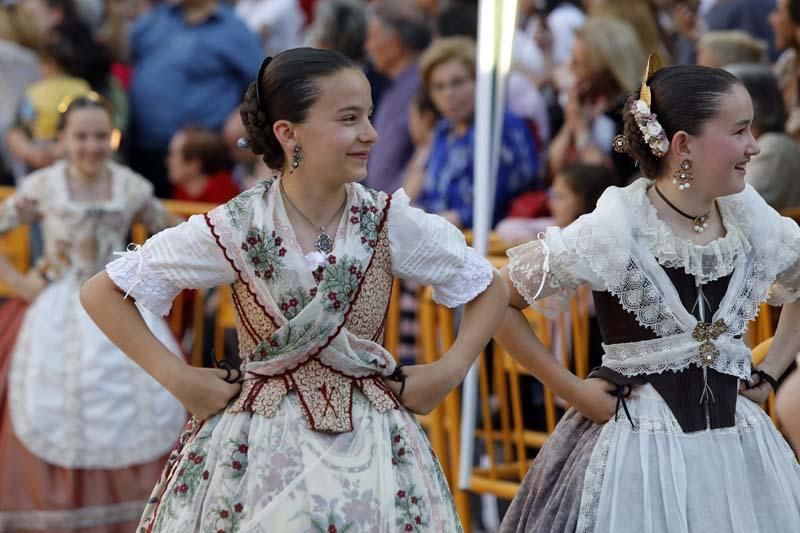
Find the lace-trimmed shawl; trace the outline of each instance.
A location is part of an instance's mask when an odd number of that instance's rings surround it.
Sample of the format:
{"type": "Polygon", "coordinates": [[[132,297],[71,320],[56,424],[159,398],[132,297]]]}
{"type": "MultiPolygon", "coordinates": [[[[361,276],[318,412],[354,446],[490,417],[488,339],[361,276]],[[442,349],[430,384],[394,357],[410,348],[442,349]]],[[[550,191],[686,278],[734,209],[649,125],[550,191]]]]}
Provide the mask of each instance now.
{"type": "MultiPolygon", "coordinates": [[[[634,315],[639,323],[657,333],[664,343],[684,343],[686,335],[699,323],[684,307],[674,287],[661,266],[682,267],[706,280],[733,273],[726,296],[711,321],[724,320],[728,328],[724,336],[732,338],[745,332],[748,322],[757,316],[760,303],[766,300],[776,277],[781,285],[780,298],[784,299],[800,295],[793,285],[800,281],[800,229],[790,219],[780,218],[749,185],[742,193],[719,200],[729,235],[714,244],[702,247],[686,246],[665,227],[660,227],[644,194],[647,180],[640,180],[624,190],[613,186],[603,194],[595,211],[580,218],[566,229],[550,228],[540,244],[536,241],[510,251],[509,275],[520,294],[542,308],[534,293],[542,283],[542,277],[549,269],[549,290],[541,293],[552,302],[565,306],[575,286],[582,282],[600,286],[617,297],[624,309],[634,315]],[[711,269],[703,265],[703,256],[712,256],[716,262],[711,269]]],[[[656,353],[648,353],[646,362],[635,349],[615,361],[615,368],[622,372],[653,373],[675,368],[673,359],[676,346],[663,345],[656,353]]],[[[734,375],[744,374],[743,368],[749,368],[749,352],[738,350],[735,357],[722,357],[712,366],[719,371],[734,375]]],[[[702,363],[698,349],[691,357],[682,357],[680,368],[702,363]]],[[[722,345],[731,339],[720,339],[722,345]]]]}

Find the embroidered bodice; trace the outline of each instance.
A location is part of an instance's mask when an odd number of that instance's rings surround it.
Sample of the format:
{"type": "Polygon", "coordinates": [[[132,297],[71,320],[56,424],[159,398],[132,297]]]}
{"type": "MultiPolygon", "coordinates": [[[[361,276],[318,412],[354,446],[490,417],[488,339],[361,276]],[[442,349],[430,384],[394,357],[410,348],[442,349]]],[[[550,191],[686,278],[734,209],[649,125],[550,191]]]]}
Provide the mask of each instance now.
{"type": "Polygon", "coordinates": [[[87,202],[73,200],[69,193],[65,160],[31,174],[23,181],[15,194],[0,205],[0,234],[21,224],[39,219],[42,225],[44,242],[44,254],[38,265],[49,280],[59,279],[69,274],[83,280],[100,271],[111,258],[114,251],[123,247],[132,223],[138,221],[145,223],[151,232],[161,231],[167,224],[167,214],[161,203],[154,197],[151,184],[128,168],[112,162],[108,162],[111,178],[111,196],[107,201],[87,202]]]}
{"type": "Polygon", "coordinates": [[[333,250],[318,268],[311,270],[288,220],[276,180],[270,179],[205,215],[192,217],[187,223],[152,238],[136,253],[127,254],[106,267],[112,279],[140,303],[163,315],[180,289],[232,284],[245,382],[232,409],[272,416],[290,392],[300,402],[309,425],[316,430],[334,432],[352,430],[351,403],[353,393],[364,394],[378,410],[400,407],[382,379],[395,369],[394,358],[381,347],[383,327],[394,275],[434,286],[435,299],[451,307],[465,303],[487,288],[493,274],[489,263],[466,246],[462,233],[443,219],[410,207],[407,195],[401,190],[390,197],[355,184],[347,185],[348,202],[334,239],[333,250]]]}

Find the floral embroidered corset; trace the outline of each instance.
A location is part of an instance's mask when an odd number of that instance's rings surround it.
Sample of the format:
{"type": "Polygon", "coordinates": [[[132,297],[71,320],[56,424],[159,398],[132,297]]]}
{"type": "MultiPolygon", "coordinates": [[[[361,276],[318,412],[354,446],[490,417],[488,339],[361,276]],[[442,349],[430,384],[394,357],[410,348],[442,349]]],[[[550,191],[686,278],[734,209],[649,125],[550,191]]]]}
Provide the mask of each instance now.
{"type": "MultiPolygon", "coordinates": [[[[267,417],[274,415],[280,403],[289,392],[294,392],[300,403],[309,426],[316,430],[333,432],[348,431],[352,429],[351,395],[357,390],[366,395],[379,411],[399,407],[396,398],[386,387],[380,374],[357,377],[349,376],[315,358],[311,358],[279,375],[245,380],[239,397],[232,406],[233,411],[251,411],[267,417]]],[[[357,337],[379,344],[383,343],[385,320],[393,280],[390,261],[388,240],[384,230],[379,236],[373,259],[361,282],[360,290],[344,323],[344,328],[357,337]]],[[[241,354],[247,354],[248,361],[266,361],[275,347],[270,344],[270,339],[276,328],[245,283],[240,281],[233,285],[232,295],[237,314],[237,330],[241,354]]],[[[299,288],[289,289],[279,300],[279,306],[285,317],[292,319],[318,292],[320,287],[316,286],[307,292],[299,288]]],[[[320,279],[321,267],[313,273],[320,279]]]]}
{"type": "MultiPolygon", "coordinates": [[[[355,388],[365,395],[380,412],[400,406],[382,378],[394,369],[394,359],[382,348],[383,326],[393,279],[385,221],[391,198],[363,189],[360,195],[353,188],[335,239],[335,248],[314,271],[308,268],[285,213],[280,195],[270,179],[252,193],[265,195],[268,200],[244,210],[235,200],[206,215],[206,222],[239,276],[232,291],[236,313],[245,380],[240,395],[231,408],[235,411],[251,411],[268,417],[274,415],[280,403],[291,391],[301,405],[309,426],[317,431],[338,432],[349,431],[353,428],[351,404],[355,388]]],[[[240,202],[248,202],[247,196],[238,198],[240,202]]]]}

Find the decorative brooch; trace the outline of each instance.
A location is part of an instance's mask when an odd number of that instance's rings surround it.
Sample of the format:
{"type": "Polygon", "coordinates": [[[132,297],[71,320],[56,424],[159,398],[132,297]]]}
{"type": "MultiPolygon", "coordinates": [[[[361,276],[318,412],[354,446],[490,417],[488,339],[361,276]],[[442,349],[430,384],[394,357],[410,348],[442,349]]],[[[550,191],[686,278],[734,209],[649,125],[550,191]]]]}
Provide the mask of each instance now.
{"type": "Polygon", "coordinates": [[[692,334],[693,339],[701,343],[699,350],[704,367],[715,363],[720,353],[719,349],[711,342],[715,340],[724,333],[729,330],[723,319],[720,319],[713,323],[708,323],[702,322],[697,324],[692,334]]]}

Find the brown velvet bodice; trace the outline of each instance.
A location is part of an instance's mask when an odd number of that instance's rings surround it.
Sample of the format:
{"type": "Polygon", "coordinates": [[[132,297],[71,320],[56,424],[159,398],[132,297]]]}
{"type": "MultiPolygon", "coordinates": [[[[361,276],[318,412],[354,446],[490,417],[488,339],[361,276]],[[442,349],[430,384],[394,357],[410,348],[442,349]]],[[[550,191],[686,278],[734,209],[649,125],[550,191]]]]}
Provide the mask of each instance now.
{"type": "MultiPolygon", "coordinates": [[[[693,365],[680,371],[668,371],[629,378],[605,368],[593,374],[619,384],[637,384],[650,383],[666,401],[684,432],[731,427],[735,425],[735,411],[738,392],[738,377],[720,373],[711,368],[707,369],[707,382],[713,394],[713,401],[707,405],[701,402],[704,386],[703,368],[693,365]]],[[[605,344],[628,343],[658,338],[655,332],[639,324],[634,316],[626,311],[611,293],[595,291],[593,295],[601,334],[605,344]]],[[[705,318],[701,317],[698,302],[699,292],[693,277],[680,268],[664,268],[686,309],[699,320],[709,322],[719,306],[727,290],[731,275],[715,280],[704,285],[702,291],[705,297],[705,318]]]]}

